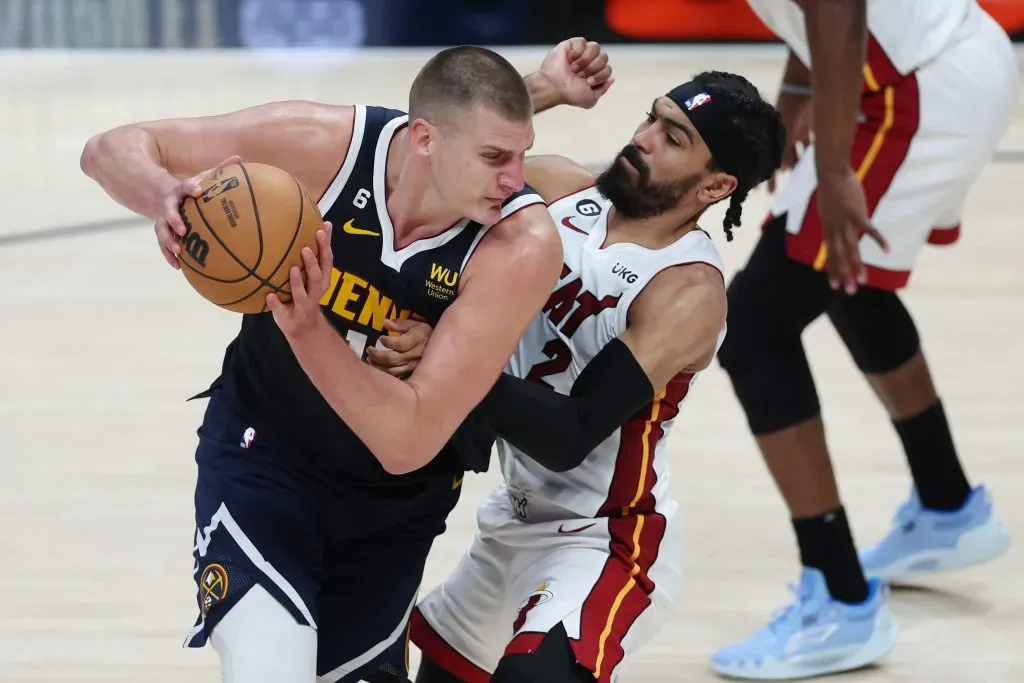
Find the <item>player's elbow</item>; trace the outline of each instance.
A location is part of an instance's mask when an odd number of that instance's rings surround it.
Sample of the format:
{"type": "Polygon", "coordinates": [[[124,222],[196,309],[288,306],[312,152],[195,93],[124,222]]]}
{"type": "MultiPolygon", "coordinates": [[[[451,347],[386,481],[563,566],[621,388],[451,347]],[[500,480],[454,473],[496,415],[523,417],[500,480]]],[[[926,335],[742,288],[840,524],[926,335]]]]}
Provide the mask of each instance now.
{"type": "Polygon", "coordinates": [[[387,448],[375,454],[383,469],[389,474],[398,476],[411,473],[427,465],[437,453],[439,449],[431,450],[415,443],[397,444],[387,448]]]}
{"type": "Polygon", "coordinates": [[[567,438],[555,438],[547,439],[543,447],[533,447],[525,454],[549,471],[557,473],[566,473],[579,467],[598,444],[599,442],[592,439],[587,435],[580,434],[567,438]]]}
{"type": "Polygon", "coordinates": [[[555,473],[567,473],[579,467],[590,451],[582,450],[563,451],[557,459],[541,463],[545,468],[555,473]]]}
{"type": "Polygon", "coordinates": [[[445,440],[431,433],[433,431],[423,427],[414,418],[406,422],[407,428],[391,431],[388,442],[374,452],[382,467],[391,475],[405,475],[420,469],[432,461],[444,446],[445,440]]]}
{"type": "Polygon", "coordinates": [[[83,173],[90,177],[94,177],[95,171],[104,141],[104,133],[100,133],[92,136],[86,143],[82,151],[80,158],[80,167],[83,173]]]}

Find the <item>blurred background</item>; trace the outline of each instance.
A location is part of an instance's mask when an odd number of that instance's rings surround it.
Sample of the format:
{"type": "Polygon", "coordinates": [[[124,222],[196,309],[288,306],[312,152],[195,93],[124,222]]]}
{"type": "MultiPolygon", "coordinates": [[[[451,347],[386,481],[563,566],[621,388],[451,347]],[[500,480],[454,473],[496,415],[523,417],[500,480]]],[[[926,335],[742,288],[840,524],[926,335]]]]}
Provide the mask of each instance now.
{"type": "MultiPolygon", "coordinates": [[[[555,43],[567,36],[580,34],[607,43],[773,41],[743,0],[0,0],[0,48],[221,48],[270,47],[441,46],[464,43],[511,46],[555,43]]],[[[1024,3],[1019,0],[981,0],[980,4],[1018,39],[1024,37],[1024,3]]]]}

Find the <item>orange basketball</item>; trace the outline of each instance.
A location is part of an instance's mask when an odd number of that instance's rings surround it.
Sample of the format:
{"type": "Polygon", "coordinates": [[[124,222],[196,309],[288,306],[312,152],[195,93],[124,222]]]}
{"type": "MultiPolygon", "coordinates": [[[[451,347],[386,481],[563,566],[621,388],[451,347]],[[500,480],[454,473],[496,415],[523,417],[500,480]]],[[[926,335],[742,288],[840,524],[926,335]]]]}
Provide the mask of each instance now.
{"type": "Polygon", "coordinates": [[[323,219],[316,204],[292,175],[276,167],[254,163],[228,165],[201,181],[202,194],[199,198],[187,197],[179,209],[186,228],[179,260],[187,280],[204,298],[220,307],[239,313],[258,313],[266,311],[266,295],[275,291],[282,301],[290,301],[289,272],[292,266],[302,267],[301,249],[307,246],[318,253],[314,234],[323,227],[323,219]]]}

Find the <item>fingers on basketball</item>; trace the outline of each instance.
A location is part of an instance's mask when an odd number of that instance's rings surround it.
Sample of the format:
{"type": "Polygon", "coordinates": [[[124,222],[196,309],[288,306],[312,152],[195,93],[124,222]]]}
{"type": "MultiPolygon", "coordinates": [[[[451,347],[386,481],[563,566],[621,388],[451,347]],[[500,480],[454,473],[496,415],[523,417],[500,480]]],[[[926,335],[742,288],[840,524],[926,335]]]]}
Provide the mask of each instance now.
{"type": "Polygon", "coordinates": [[[308,248],[317,253],[320,245],[315,234],[326,226],[317,205],[294,177],[282,169],[258,163],[231,164],[232,158],[227,158],[220,172],[202,182],[207,195],[198,198],[182,196],[183,213],[191,228],[188,237],[179,241],[182,270],[194,288],[210,302],[237,313],[258,314],[291,301],[293,284],[292,271],[294,267],[301,273],[305,264],[300,250],[308,248]]]}
{"type": "Polygon", "coordinates": [[[327,222],[323,231],[318,231],[316,238],[319,254],[319,269],[322,275],[330,272],[333,264],[333,253],[331,247],[331,224],[327,222]]]}
{"type": "Polygon", "coordinates": [[[178,259],[178,254],[180,250],[180,245],[165,220],[161,219],[154,224],[154,231],[157,238],[161,253],[170,266],[180,271],[181,265],[178,259]]]}
{"type": "Polygon", "coordinates": [[[304,304],[307,298],[306,285],[304,273],[304,268],[299,266],[292,266],[289,271],[289,285],[292,302],[296,306],[300,306],[304,304]]]}

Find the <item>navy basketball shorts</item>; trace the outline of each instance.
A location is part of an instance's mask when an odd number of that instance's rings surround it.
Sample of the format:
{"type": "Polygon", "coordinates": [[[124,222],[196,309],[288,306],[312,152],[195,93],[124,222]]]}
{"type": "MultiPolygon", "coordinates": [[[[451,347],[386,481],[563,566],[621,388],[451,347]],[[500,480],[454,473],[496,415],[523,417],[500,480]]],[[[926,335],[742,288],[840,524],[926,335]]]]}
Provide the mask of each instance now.
{"type": "Polygon", "coordinates": [[[408,619],[417,598],[425,562],[435,537],[444,531],[446,517],[456,504],[462,486],[453,485],[452,474],[419,481],[409,490],[357,488],[344,481],[327,481],[298,466],[294,455],[235,416],[220,389],[212,395],[199,434],[196,463],[194,571],[199,615],[184,645],[199,648],[207,643],[222,618],[256,585],[268,592],[298,623],[316,630],[316,672],[325,681],[377,680],[381,672],[391,672],[400,682],[407,675],[408,619]]]}

